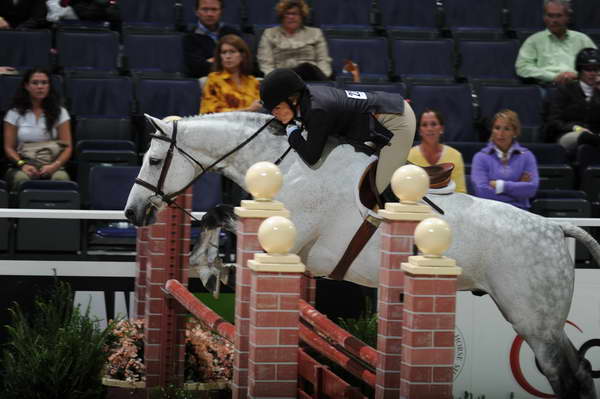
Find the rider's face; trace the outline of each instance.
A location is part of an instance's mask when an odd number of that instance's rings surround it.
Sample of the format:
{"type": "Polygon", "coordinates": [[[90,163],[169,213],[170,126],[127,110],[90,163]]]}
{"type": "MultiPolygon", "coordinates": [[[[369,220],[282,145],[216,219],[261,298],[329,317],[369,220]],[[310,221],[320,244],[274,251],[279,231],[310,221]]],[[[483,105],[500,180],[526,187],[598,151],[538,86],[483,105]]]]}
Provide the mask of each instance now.
{"type": "Polygon", "coordinates": [[[293,118],[294,114],[287,102],[282,102],[275,106],[271,112],[271,113],[276,119],[285,124],[289,123],[293,118]]]}

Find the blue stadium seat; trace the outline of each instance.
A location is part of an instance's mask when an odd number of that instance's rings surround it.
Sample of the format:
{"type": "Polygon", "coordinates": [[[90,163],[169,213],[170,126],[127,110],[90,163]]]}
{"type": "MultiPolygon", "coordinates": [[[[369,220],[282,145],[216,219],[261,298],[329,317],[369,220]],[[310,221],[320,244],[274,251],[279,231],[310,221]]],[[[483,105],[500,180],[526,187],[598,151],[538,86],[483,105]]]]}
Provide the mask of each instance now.
{"type": "Polygon", "coordinates": [[[116,73],[117,69],[119,48],[118,32],[108,31],[58,31],[56,37],[58,56],[58,65],[66,71],[91,71],[95,73],[100,72],[109,72],[116,73]]]}
{"type": "Polygon", "coordinates": [[[597,1],[583,0],[573,0],[573,21],[577,30],[583,31],[594,34],[600,33],[600,8],[597,1]]]}
{"type": "Polygon", "coordinates": [[[525,31],[532,32],[539,31],[544,29],[543,16],[543,6],[544,0],[506,0],[508,9],[509,21],[508,26],[509,24],[510,29],[517,31],[525,31]]]}
{"type": "Polygon", "coordinates": [[[409,77],[420,78],[443,78],[453,80],[455,75],[454,70],[455,56],[453,40],[449,39],[421,40],[396,40],[393,41],[393,56],[395,68],[394,69],[395,74],[403,78],[409,77]]]}
{"type": "Polygon", "coordinates": [[[567,154],[564,148],[558,144],[554,143],[526,143],[524,144],[535,156],[538,164],[538,168],[540,179],[540,189],[552,189],[573,190],[575,185],[574,169],[568,163],[567,154]]]}
{"type": "Polygon", "coordinates": [[[116,77],[70,77],[66,79],[66,95],[69,107],[68,108],[71,113],[77,116],[100,117],[129,117],[133,108],[133,92],[131,79],[127,77],[116,77]]]}
{"type": "Polygon", "coordinates": [[[119,4],[121,8],[121,15],[123,23],[123,28],[132,29],[138,28],[143,30],[147,29],[160,30],[175,30],[176,14],[175,0],[119,0],[119,4]]]}
{"type": "Polygon", "coordinates": [[[364,81],[377,80],[377,81],[388,80],[390,68],[390,63],[388,57],[388,45],[386,39],[381,37],[365,38],[352,38],[330,37],[328,40],[330,56],[333,58],[332,66],[334,73],[340,74],[344,60],[351,60],[360,66],[361,78],[364,81]]]}
{"type": "Polygon", "coordinates": [[[518,78],[515,71],[515,63],[519,49],[519,43],[515,40],[480,41],[466,40],[462,40],[458,42],[458,50],[460,61],[458,69],[459,76],[472,80],[504,80],[517,82],[518,78]]]}
{"type": "Polygon", "coordinates": [[[525,142],[532,142],[539,141],[540,133],[542,125],[542,92],[538,86],[528,85],[480,85],[476,90],[482,118],[488,121],[492,118],[494,114],[503,109],[510,109],[518,113],[521,122],[522,128],[521,136],[518,141],[525,142]]]}
{"type": "MultiPolygon", "coordinates": [[[[239,26],[241,24],[242,0],[227,0],[223,5],[221,20],[227,24],[239,26]]],[[[181,0],[182,8],[182,15],[183,23],[187,26],[195,25],[198,23],[198,19],[196,15],[196,6],[197,0],[181,0]]]]}
{"type": "Polygon", "coordinates": [[[444,0],[443,4],[446,24],[455,38],[497,39],[502,38],[504,34],[503,29],[504,15],[503,0],[487,0],[483,1],[461,0],[444,0]]]}
{"type": "Polygon", "coordinates": [[[145,113],[161,119],[170,115],[186,116],[198,114],[200,102],[201,94],[199,83],[197,79],[137,79],[135,87],[135,94],[140,113],[145,113]]]}
{"type": "MultiPolygon", "coordinates": [[[[91,171],[99,165],[106,166],[134,166],[138,164],[138,159],[134,143],[126,140],[85,140],[77,143],[75,154],[77,161],[77,179],[81,188],[82,198],[82,202],[84,206],[90,205],[93,198],[92,190],[94,185],[90,179],[91,171]]],[[[109,208],[100,208],[104,210],[109,208]]]]}
{"type": "Polygon", "coordinates": [[[135,179],[139,173],[140,166],[106,166],[100,165],[91,168],[89,178],[91,183],[89,187],[90,205],[91,209],[102,210],[123,210],[132,187],[135,179]]]}
{"type": "MultiPolygon", "coordinates": [[[[50,223],[43,219],[22,219],[17,222],[16,241],[16,250],[31,252],[39,251],[50,252],[73,252],[80,250],[80,220],[55,220],[50,223]]],[[[19,208],[40,209],[80,209],[80,196],[76,182],[56,181],[29,181],[23,183],[18,194],[18,204],[19,208]]]]}
{"type": "Polygon", "coordinates": [[[436,38],[439,34],[439,8],[434,0],[379,0],[379,6],[382,17],[382,22],[392,37],[403,38],[436,38]]]}
{"type": "Polygon", "coordinates": [[[11,66],[19,70],[32,68],[36,66],[49,67],[51,63],[52,33],[48,30],[34,30],[30,31],[18,30],[0,30],[0,65],[7,66],[11,66]]]}
{"type": "Polygon", "coordinates": [[[133,32],[124,32],[123,38],[124,52],[124,61],[128,69],[133,73],[177,73],[181,74],[185,71],[183,53],[183,34],[174,32],[163,33],[133,32]]]}
{"type": "Polygon", "coordinates": [[[399,94],[406,98],[406,85],[403,83],[348,83],[350,82],[344,84],[342,88],[346,90],[359,91],[380,91],[399,94]]]}
{"type": "Polygon", "coordinates": [[[192,188],[193,192],[192,203],[192,210],[198,212],[203,211],[207,211],[219,204],[222,203],[222,176],[213,172],[207,172],[193,184],[192,188]]]}
{"type": "Polygon", "coordinates": [[[361,34],[361,32],[368,32],[372,30],[369,23],[369,15],[371,8],[371,0],[356,0],[352,1],[338,0],[328,0],[326,1],[319,1],[313,2],[312,17],[313,24],[330,33],[361,34]]]}
{"type": "Polygon", "coordinates": [[[474,112],[472,104],[472,95],[470,87],[465,84],[416,84],[409,86],[409,96],[411,100],[411,105],[417,116],[426,108],[433,108],[438,110],[442,113],[445,120],[444,136],[446,141],[477,141],[477,139],[473,125],[474,121],[474,112]]]}
{"type": "Polygon", "coordinates": [[[266,27],[275,25],[279,23],[279,21],[275,11],[275,6],[279,0],[252,0],[250,1],[246,1],[247,19],[247,23],[250,25],[257,25],[261,27],[266,27]]]}
{"type": "Polygon", "coordinates": [[[75,119],[74,128],[74,137],[76,141],[87,140],[131,140],[133,136],[130,118],[106,118],[100,117],[96,118],[84,117],[79,117],[75,119]]]}

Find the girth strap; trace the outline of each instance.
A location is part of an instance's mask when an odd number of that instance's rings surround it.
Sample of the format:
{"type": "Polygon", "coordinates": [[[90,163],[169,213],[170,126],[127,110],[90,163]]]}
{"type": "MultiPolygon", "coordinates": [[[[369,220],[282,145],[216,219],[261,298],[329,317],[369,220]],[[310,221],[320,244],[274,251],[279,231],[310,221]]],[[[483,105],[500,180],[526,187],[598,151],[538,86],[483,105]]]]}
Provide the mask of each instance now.
{"type": "Polygon", "coordinates": [[[381,223],[381,220],[369,215],[364,220],[350,242],[344,254],[332,272],[329,277],[336,280],[343,280],[352,263],[378,228],[381,223]]]}

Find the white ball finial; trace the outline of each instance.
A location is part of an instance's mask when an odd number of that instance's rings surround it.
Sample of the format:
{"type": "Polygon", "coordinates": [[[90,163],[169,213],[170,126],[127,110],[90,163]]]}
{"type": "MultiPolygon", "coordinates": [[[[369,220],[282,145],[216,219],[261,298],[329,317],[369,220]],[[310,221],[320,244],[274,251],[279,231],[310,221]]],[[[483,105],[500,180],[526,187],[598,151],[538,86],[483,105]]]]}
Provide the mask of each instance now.
{"type": "Polygon", "coordinates": [[[270,254],[287,254],[292,248],[294,244],[296,236],[296,229],[293,223],[287,218],[280,216],[272,216],[262,222],[258,230],[258,238],[259,242],[266,252],[270,254]]]}
{"type": "Polygon", "coordinates": [[[175,115],[171,115],[162,119],[162,121],[167,122],[177,121],[183,119],[179,116],[175,115]]]}
{"type": "Polygon", "coordinates": [[[249,168],[245,176],[245,184],[248,192],[250,192],[255,200],[261,200],[265,201],[272,200],[274,196],[278,193],[282,186],[283,182],[283,178],[279,167],[270,162],[263,161],[256,163],[249,168]]]}
{"type": "Polygon", "coordinates": [[[392,176],[391,181],[391,186],[394,193],[402,203],[415,203],[421,200],[422,198],[427,192],[429,188],[429,177],[423,168],[415,165],[404,165],[396,170],[392,176]]]}
{"type": "Polygon", "coordinates": [[[417,226],[414,233],[416,245],[425,256],[434,257],[439,257],[449,248],[452,241],[452,232],[446,221],[436,217],[431,217],[420,222],[417,226]]]}

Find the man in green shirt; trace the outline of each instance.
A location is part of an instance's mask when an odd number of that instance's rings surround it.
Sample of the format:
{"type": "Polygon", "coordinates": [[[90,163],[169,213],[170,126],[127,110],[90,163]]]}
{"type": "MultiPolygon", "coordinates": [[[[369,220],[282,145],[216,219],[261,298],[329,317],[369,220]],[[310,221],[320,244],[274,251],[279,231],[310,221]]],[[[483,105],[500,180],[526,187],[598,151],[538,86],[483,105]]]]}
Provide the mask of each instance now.
{"type": "Polygon", "coordinates": [[[582,48],[597,47],[588,36],[583,33],[567,29],[571,12],[569,0],[544,0],[544,22],[547,29],[536,33],[527,38],[521,47],[516,62],[516,73],[523,78],[532,78],[545,83],[553,83],[562,84],[577,78],[577,73],[574,69],[575,57],[582,48]]]}

